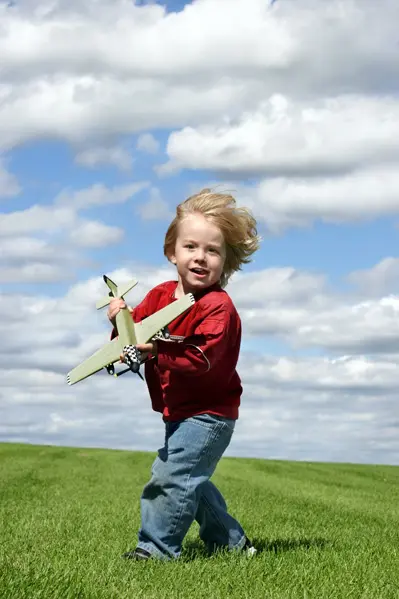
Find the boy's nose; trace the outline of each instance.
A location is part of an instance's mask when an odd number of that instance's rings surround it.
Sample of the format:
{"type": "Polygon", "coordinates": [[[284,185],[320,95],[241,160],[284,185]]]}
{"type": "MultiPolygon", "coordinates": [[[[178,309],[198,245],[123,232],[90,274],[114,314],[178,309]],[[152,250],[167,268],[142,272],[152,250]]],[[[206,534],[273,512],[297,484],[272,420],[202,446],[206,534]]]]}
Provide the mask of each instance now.
{"type": "Polygon", "coordinates": [[[205,254],[203,250],[197,250],[195,257],[195,260],[199,262],[203,262],[205,259],[205,254]]]}

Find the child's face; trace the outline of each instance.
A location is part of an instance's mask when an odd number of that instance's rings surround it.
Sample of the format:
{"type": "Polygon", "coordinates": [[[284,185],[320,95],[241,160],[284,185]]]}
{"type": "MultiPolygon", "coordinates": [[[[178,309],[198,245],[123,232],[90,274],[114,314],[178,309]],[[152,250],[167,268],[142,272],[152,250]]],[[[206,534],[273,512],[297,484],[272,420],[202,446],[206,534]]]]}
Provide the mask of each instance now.
{"type": "Polygon", "coordinates": [[[176,265],[182,290],[186,293],[199,291],[205,289],[218,282],[222,274],[225,260],[225,245],[222,233],[218,227],[207,220],[200,214],[190,214],[179,224],[174,256],[170,256],[170,261],[176,265]]]}

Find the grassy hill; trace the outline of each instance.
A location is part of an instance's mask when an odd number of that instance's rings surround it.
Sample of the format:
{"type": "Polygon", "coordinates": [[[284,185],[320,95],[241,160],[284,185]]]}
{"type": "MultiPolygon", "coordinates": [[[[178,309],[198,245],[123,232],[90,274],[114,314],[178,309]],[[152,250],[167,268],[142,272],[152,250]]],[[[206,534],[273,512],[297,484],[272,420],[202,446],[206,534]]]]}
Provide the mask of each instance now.
{"type": "Polygon", "coordinates": [[[387,599],[399,597],[399,467],[361,466],[342,464],[303,463],[227,458],[223,459],[213,479],[225,495],[231,511],[240,521],[258,549],[258,554],[250,559],[242,555],[224,554],[207,558],[198,539],[196,523],[190,530],[182,559],[173,563],[146,562],[140,563],[121,560],[120,553],[135,546],[139,517],[139,500],[143,485],[148,481],[153,455],[147,453],[7,444],[0,444],[0,597],[14,599],[142,598],[149,599],[201,598],[308,599],[340,598],[387,599]]]}

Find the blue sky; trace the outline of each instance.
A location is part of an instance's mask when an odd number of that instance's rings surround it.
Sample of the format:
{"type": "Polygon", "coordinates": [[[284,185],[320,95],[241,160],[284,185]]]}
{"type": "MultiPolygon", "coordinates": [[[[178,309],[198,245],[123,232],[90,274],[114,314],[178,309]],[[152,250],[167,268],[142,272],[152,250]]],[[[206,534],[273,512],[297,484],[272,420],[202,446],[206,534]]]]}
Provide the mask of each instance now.
{"type": "MultiPolygon", "coordinates": [[[[154,4],[100,1],[71,4],[60,0],[46,13],[45,4],[20,1],[14,8],[1,7],[6,32],[0,44],[4,81],[0,85],[0,161],[2,312],[5,345],[0,363],[4,376],[0,399],[0,440],[154,449],[162,434],[159,419],[151,412],[144,387],[131,380],[117,381],[122,394],[116,404],[109,401],[110,381],[100,375],[66,390],[64,374],[97,347],[109,330],[104,315],[93,310],[97,295],[103,293],[101,278],[103,272],[123,280],[136,275],[140,282],[130,301],[138,301],[151,286],[174,273],[162,253],[164,234],[177,204],[194,191],[210,184],[233,190],[239,204],[251,207],[264,240],[254,260],[227,288],[242,316],[244,332],[240,370],[245,389],[238,432],[230,450],[232,455],[399,463],[397,432],[398,410],[392,394],[398,383],[399,241],[399,140],[398,65],[392,25],[399,16],[399,8],[393,0],[383,0],[378,9],[371,0],[354,0],[343,8],[337,0],[324,5],[314,0],[278,0],[270,10],[264,0],[238,0],[234,3],[198,0],[171,19],[154,4]],[[254,435],[250,425],[254,418],[265,425],[254,435]],[[73,38],[72,18],[83,34],[73,38]],[[141,434],[127,426],[134,416],[141,434]],[[346,48],[344,63],[335,48],[346,48]]],[[[181,11],[187,3],[167,2],[168,11],[181,11]]]]}
{"type": "MultiPolygon", "coordinates": [[[[69,145],[58,141],[40,141],[16,148],[9,152],[7,158],[12,171],[19,180],[22,190],[18,196],[3,204],[3,212],[7,213],[28,208],[33,204],[51,205],[56,195],[66,189],[71,190],[83,189],[100,182],[110,188],[134,181],[147,181],[152,185],[159,188],[171,209],[189,194],[195,183],[199,189],[214,179],[212,172],[183,172],[176,176],[159,178],[153,170],[154,166],[164,161],[164,153],[150,155],[135,151],[138,135],[133,135],[124,140],[124,144],[133,150],[135,163],[132,171],[124,172],[112,165],[104,165],[91,169],[75,163],[73,151],[69,145]]],[[[386,256],[396,256],[398,248],[398,218],[393,216],[347,224],[329,224],[319,221],[308,227],[290,229],[280,234],[270,234],[265,223],[259,222],[259,230],[263,238],[263,249],[256,257],[258,268],[290,265],[296,268],[327,272],[332,282],[339,286],[344,285],[343,278],[353,270],[370,268],[386,256]]],[[[103,259],[107,261],[107,269],[115,267],[113,256],[123,257],[132,249],[146,245],[146,261],[157,265],[162,259],[162,244],[166,221],[153,220],[140,222],[118,247],[106,248],[103,259]],[[147,236],[158,239],[157,245],[146,244],[147,236]]],[[[115,208],[111,206],[91,208],[96,217],[111,225],[129,220],[134,228],[135,206],[144,204],[148,199],[148,190],[144,189],[133,201],[115,208]]],[[[170,131],[151,131],[163,150],[170,131]]],[[[223,179],[219,179],[219,184],[223,186],[223,179]]],[[[251,264],[248,269],[255,268],[251,264]]]]}

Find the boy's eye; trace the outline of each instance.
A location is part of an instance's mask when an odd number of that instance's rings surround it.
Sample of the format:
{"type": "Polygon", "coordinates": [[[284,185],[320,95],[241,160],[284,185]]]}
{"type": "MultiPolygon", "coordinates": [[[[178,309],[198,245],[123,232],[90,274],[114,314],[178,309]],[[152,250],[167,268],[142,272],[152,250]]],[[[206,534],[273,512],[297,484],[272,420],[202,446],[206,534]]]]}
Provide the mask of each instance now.
{"type": "Polygon", "coordinates": [[[194,245],[192,244],[186,244],[185,247],[189,249],[193,249],[194,247],[194,245]]]}

